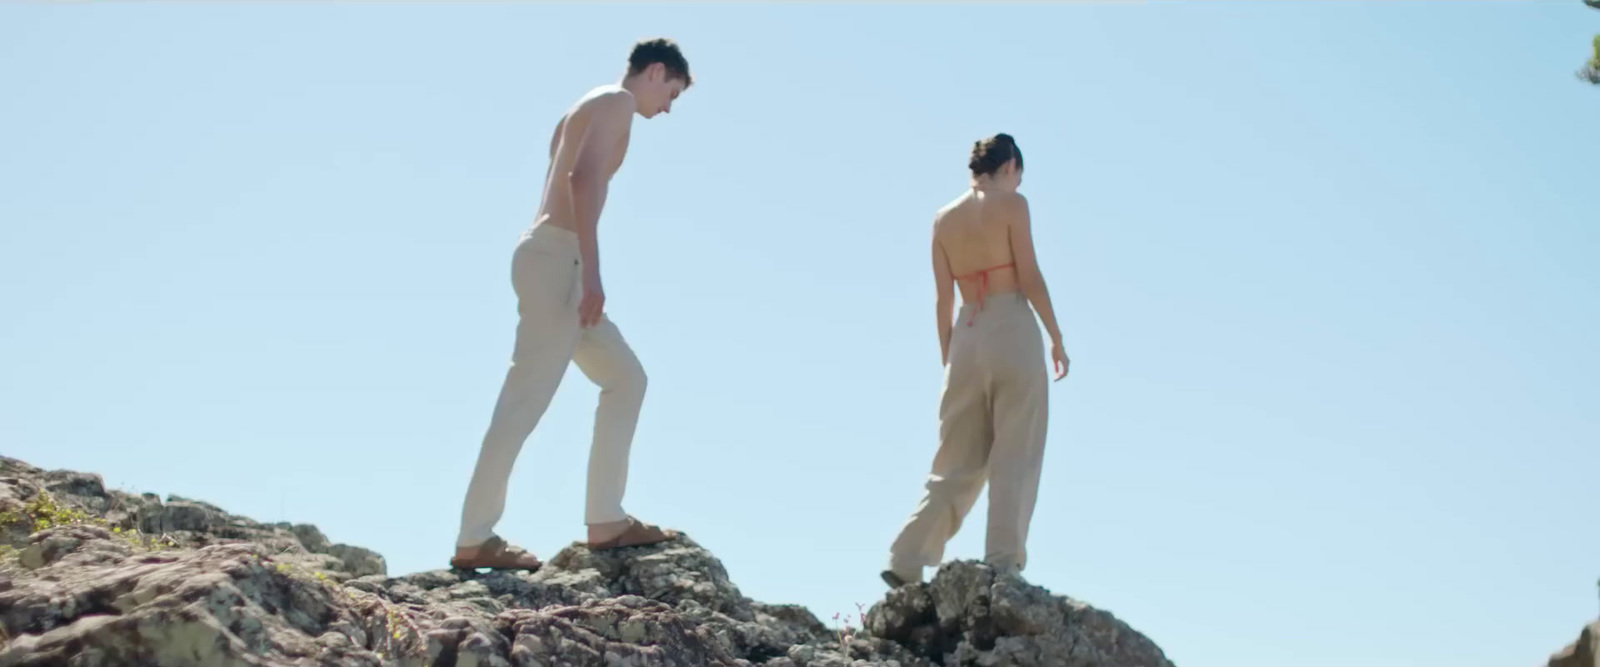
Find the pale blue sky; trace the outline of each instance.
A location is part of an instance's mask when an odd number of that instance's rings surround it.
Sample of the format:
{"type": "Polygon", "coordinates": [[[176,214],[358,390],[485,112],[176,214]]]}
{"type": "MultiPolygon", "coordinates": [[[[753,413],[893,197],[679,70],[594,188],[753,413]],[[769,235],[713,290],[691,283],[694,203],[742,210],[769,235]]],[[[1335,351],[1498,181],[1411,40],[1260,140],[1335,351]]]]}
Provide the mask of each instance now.
{"type": "MultiPolygon", "coordinates": [[[[508,357],[515,316],[507,273],[515,236],[532,221],[552,122],[587,87],[616,80],[632,41],[661,34],[681,40],[699,82],[667,116],[639,123],[601,224],[609,308],[651,373],[626,504],[642,517],[684,529],[717,553],[750,597],[806,604],[823,619],[879,598],[884,550],[916,499],[934,447],[940,378],[926,243],[932,212],[965,187],[965,155],[976,138],[1009,131],[1025,152],[1037,243],[1075,365],[1071,378],[1052,387],[1052,422],[1028,577],[1112,611],[1155,639],[1183,667],[1479,667],[1539,664],[1600,610],[1596,474],[1600,467],[1596,155],[1600,91],[1574,79],[1600,18],[1576,0],[1533,3],[1178,3],[1005,6],[553,6],[534,3],[40,3],[0,5],[0,451],[45,467],[100,471],[114,487],[194,496],[259,519],[314,522],[334,539],[379,549],[397,574],[445,565],[473,461],[508,357]]],[[[595,391],[574,369],[517,465],[502,533],[548,557],[582,532],[582,483],[595,391]]],[[[983,503],[947,555],[981,556],[983,503]]]]}

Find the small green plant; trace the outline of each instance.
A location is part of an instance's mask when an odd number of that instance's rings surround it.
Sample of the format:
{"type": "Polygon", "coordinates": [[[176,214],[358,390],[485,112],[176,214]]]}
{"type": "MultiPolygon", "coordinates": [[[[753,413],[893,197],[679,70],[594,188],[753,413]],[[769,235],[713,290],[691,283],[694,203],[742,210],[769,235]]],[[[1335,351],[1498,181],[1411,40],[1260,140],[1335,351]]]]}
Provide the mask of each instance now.
{"type": "MultiPolygon", "coordinates": [[[[334,595],[341,597],[353,606],[359,607],[368,612],[380,610],[384,613],[390,635],[394,641],[400,644],[401,654],[426,655],[426,637],[407,612],[380,596],[362,591],[359,596],[348,587],[331,579],[323,571],[314,571],[299,565],[286,562],[274,562],[274,569],[283,574],[304,582],[320,585],[334,595]]],[[[384,652],[376,651],[381,660],[385,658],[384,652]]],[[[263,559],[257,554],[258,561],[263,559]]]]}
{"type": "Polygon", "coordinates": [[[18,510],[12,511],[0,512],[0,528],[18,526],[22,526],[33,532],[37,532],[59,526],[82,524],[95,524],[104,525],[104,521],[77,509],[61,505],[47,492],[42,490],[18,510]]]}
{"type": "Polygon", "coordinates": [[[1600,85],[1600,35],[1594,36],[1593,52],[1594,54],[1588,62],[1580,69],[1575,73],[1579,78],[1591,84],[1600,85]]]}
{"type": "Polygon", "coordinates": [[[164,533],[158,536],[147,535],[135,528],[111,527],[105,519],[59,503],[46,491],[41,491],[19,509],[0,513],[0,528],[22,527],[33,533],[64,526],[77,525],[92,525],[104,528],[109,527],[112,534],[128,541],[133,546],[144,550],[157,551],[178,547],[175,539],[164,533]]]}
{"type": "Polygon", "coordinates": [[[424,636],[408,614],[398,611],[394,605],[379,597],[374,596],[373,600],[384,609],[393,637],[396,641],[406,642],[402,628],[409,630],[412,640],[423,645],[425,651],[425,641],[424,636]]]}
{"type": "Polygon", "coordinates": [[[164,533],[159,536],[152,536],[142,533],[137,528],[125,530],[119,527],[114,527],[111,532],[115,535],[126,540],[135,547],[151,551],[159,551],[174,549],[178,546],[175,540],[169,535],[164,533]]]}
{"type": "Polygon", "coordinates": [[[11,545],[4,544],[0,544],[0,578],[11,578],[16,576],[21,572],[20,559],[20,551],[11,545]]]}

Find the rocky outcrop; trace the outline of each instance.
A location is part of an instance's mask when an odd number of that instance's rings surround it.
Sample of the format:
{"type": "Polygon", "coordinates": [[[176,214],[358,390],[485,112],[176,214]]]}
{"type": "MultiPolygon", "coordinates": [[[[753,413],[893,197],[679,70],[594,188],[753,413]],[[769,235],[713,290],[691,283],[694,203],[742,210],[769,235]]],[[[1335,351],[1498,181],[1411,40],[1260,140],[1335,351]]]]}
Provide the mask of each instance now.
{"type": "MultiPolygon", "coordinates": [[[[0,457],[0,515],[18,515],[45,493],[60,507],[47,509],[46,513],[81,513],[106,529],[171,548],[191,549],[220,544],[255,543],[284,560],[321,570],[338,580],[387,572],[383,556],[363,548],[331,542],[313,525],[287,523],[263,524],[244,517],[232,515],[210,504],[173,495],[164,502],[153,493],[136,495],[105,488],[100,475],[67,471],[45,471],[14,459],[0,457]]],[[[0,544],[24,545],[36,526],[30,521],[0,523],[0,544]]],[[[48,523],[61,523],[71,517],[63,516],[45,517],[48,523]]]]}
{"type": "Polygon", "coordinates": [[[1600,667],[1600,621],[1596,621],[1583,628],[1577,641],[1551,656],[1548,662],[1548,667],[1600,667]]]}
{"type": "Polygon", "coordinates": [[[934,662],[991,667],[1092,667],[1102,665],[1137,665],[1151,667],[1172,666],[1158,646],[1109,613],[1030,584],[1015,574],[1000,574],[982,564],[960,561],[946,564],[929,584],[903,587],[893,591],[867,614],[867,628],[873,635],[891,640],[934,662]]]}
{"type": "Polygon", "coordinates": [[[312,525],[260,524],[198,501],[107,492],[97,476],[40,470],[14,460],[0,459],[0,514],[12,552],[0,558],[0,667],[60,665],[418,665],[584,667],[768,666],[773,667],[980,667],[1027,666],[1168,667],[1159,647],[1107,613],[971,562],[948,563],[930,583],[896,589],[865,613],[865,629],[830,629],[801,606],[760,604],[743,596],[718,559],[687,536],[656,546],[596,552],[574,543],[535,573],[438,570],[390,577],[377,553],[331,542],[312,525]]]}

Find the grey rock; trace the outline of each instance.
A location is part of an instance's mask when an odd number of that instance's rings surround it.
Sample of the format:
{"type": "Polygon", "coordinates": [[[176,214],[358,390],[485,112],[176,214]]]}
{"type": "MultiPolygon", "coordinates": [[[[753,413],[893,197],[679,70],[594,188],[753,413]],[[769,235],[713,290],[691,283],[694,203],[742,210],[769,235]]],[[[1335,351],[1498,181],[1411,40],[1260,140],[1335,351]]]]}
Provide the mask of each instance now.
{"type": "Polygon", "coordinates": [[[801,606],[757,603],[743,596],[718,559],[686,535],[662,544],[598,552],[573,543],[536,573],[436,570],[389,577],[381,556],[363,548],[335,543],[313,525],[285,523],[263,524],[196,500],[107,491],[98,476],[40,469],[0,457],[0,511],[14,511],[47,492],[56,502],[87,512],[93,520],[34,531],[32,525],[0,531],[15,552],[0,562],[0,667],[151,665],[283,665],[545,667],[990,667],[1027,666],[1168,667],[1158,647],[1109,614],[974,563],[948,563],[930,583],[893,590],[867,614],[866,628],[844,637],[801,606]]]}
{"type": "Polygon", "coordinates": [[[314,552],[324,552],[331,544],[327,538],[316,526],[308,524],[297,524],[291,526],[289,530],[306,550],[314,552]]]}
{"type": "Polygon", "coordinates": [[[720,562],[685,534],[673,540],[659,545],[595,552],[580,544],[573,544],[552,559],[549,566],[555,569],[569,572],[593,570],[610,583],[611,593],[620,595],[635,594],[671,603],[692,600],[715,611],[734,614],[749,611],[749,601],[741,596],[738,588],[729,580],[726,570],[720,562]]]}
{"type": "Polygon", "coordinates": [[[1595,621],[1582,629],[1577,641],[1554,654],[1548,660],[1547,667],[1600,667],[1600,621],[1595,621]]]}
{"type": "MultiPolygon", "coordinates": [[[[165,503],[153,492],[137,495],[106,489],[100,475],[67,471],[46,471],[15,459],[0,457],[0,512],[16,512],[45,492],[59,506],[89,513],[106,529],[141,532],[147,540],[157,540],[184,548],[198,548],[210,545],[247,542],[258,544],[275,555],[300,554],[299,564],[321,570],[341,580],[386,573],[386,563],[380,554],[361,547],[331,542],[317,527],[306,524],[263,524],[247,517],[232,515],[211,503],[170,494],[165,503]]],[[[30,545],[31,527],[14,525],[0,527],[0,542],[22,550],[30,545]]]]}
{"type": "MultiPolygon", "coordinates": [[[[343,565],[342,571],[347,572],[356,577],[384,574],[387,570],[386,561],[382,556],[373,551],[360,547],[343,544],[331,544],[319,552],[335,557],[343,565]]],[[[311,551],[320,551],[315,548],[311,551]]]]}
{"type": "Polygon", "coordinates": [[[919,657],[947,667],[1173,667],[1159,647],[1108,612],[1028,583],[1018,574],[999,574],[984,564],[968,561],[945,563],[931,582],[898,588],[867,612],[867,632],[894,641],[919,657]]]}
{"type": "Polygon", "coordinates": [[[221,529],[226,525],[225,515],[212,509],[205,504],[182,501],[173,501],[166,504],[152,524],[155,530],[149,531],[162,533],[184,531],[198,533],[217,532],[222,535],[221,529]]]}
{"type": "Polygon", "coordinates": [[[99,512],[104,512],[112,501],[106,492],[101,476],[93,474],[64,471],[51,471],[43,475],[44,488],[56,495],[72,495],[88,499],[89,509],[99,512]]]}

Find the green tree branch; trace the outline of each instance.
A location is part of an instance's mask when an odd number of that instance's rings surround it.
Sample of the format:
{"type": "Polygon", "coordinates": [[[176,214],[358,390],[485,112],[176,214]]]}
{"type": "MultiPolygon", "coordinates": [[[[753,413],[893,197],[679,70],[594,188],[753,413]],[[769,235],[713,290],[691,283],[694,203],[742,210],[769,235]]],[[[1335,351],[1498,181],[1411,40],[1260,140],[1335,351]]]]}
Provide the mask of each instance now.
{"type": "MultiPolygon", "coordinates": [[[[1577,73],[1577,77],[1595,85],[1600,85],[1600,34],[1596,34],[1593,43],[1593,54],[1590,60],[1577,73]]],[[[1600,0],[1583,0],[1584,4],[1593,9],[1600,10],[1600,0]]]]}
{"type": "MultiPolygon", "coordinates": [[[[1592,84],[1600,85],[1600,35],[1596,35],[1594,39],[1593,48],[1593,55],[1583,68],[1576,73],[1578,77],[1592,84]]],[[[1585,0],[1585,2],[1600,2],[1600,0],[1585,0]]]]}

